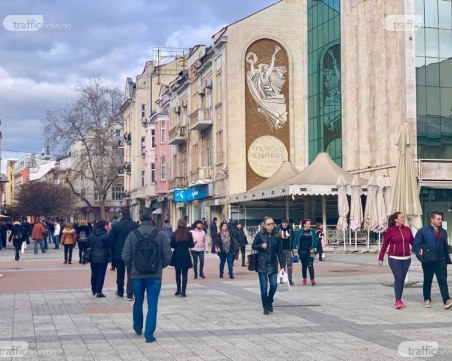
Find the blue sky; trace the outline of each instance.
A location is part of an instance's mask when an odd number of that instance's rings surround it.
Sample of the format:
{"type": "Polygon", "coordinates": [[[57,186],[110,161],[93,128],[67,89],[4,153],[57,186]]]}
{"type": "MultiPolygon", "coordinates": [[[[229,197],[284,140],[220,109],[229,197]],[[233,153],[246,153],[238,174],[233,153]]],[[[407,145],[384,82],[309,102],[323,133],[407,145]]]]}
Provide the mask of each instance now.
{"type": "Polygon", "coordinates": [[[42,122],[48,109],[62,106],[72,100],[74,84],[96,75],[123,89],[126,77],[134,77],[142,71],[145,61],[152,59],[152,47],[191,47],[197,44],[210,44],[211,36],[224,26],[277,2],[277,0],[171,0],[164,1],[146,0],[113,1],[70,0],[17,0],[0,2],[0,17],[3,21],[0,29],[0,114],[3,135],[2,154],[3,160],[19,158],[21,151],[41,151],[43,145],[42,122]],[[41,19],[46,28],[34,31],[16,31],[21,28],[36,29],[30,20],[41,19]]]}

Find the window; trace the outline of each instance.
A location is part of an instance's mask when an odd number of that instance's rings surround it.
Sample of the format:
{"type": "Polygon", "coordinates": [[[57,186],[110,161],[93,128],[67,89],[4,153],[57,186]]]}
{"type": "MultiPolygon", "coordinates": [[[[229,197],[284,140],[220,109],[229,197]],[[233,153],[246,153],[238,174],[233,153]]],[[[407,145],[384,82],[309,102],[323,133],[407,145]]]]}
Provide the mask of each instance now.
{"type": "Polygon", "coordinates": [[[144,118],[146,117],[146,104],[142,104],[141,107],[141,117],[144,118]]]}
{"type": "Polygon", "coordinates": [[[100,196],[98,191],[96,190],[94,190],[94,199],[95,201],[99,201],[100,200],[100,196]]]}
{"type": "Polygon", "coordinates": [[[162,144],[166,143],[166,121],[161,121],[161,142],[162,144]]]}
{"type": "Polygon", "coordinates": [[[143,137],[145,136],[141,137],[141,154],[144,155],[145,155],[146,148],[145,137],[143,137]]]}
{"type": "Polygon", "coordinates": [[[154,149],[155,147],[155,129],[151,129],[151,148],[154,149]]]}
{"type": "Polygon", "coordinates": [[[85,188],[82,188],[80,191],[80,193],[81,197],[85,197],[86,196],[86,192],[85,188]]]}
{"type": "Polygon", "coordinates": [[[154,183],[155,183],[155,163],[151,163],[151,170],[150,174],[151,182],[154,183]]]}
{"type": "Polygon", "coordinates": [[[207,166],[207,167],[211,167],[212,165],[212,156],[211,152],[212,148],[212,139],[210,136],[207,140],[206,150],[207,166]]]}
{"type": "Polygon", "coordinates": [[[166,162],[165,157],[161,157],[161,179],[162,181],[166,180],[166,162]]]}
{"type": "Polygon", "coordinates": [[[191,171],[197,171],[199,166],[199,158],[198,160],[199,154],[199,148],[198,144],[194,144],[192,147],[192,157],[191,155],[192,164],[191,171]]]}
{"type": "Polygon", "coordinates": [[[124,188],[121,186],[113,186],[112,189],[112,200],[116,200],[117,201],[122,200],[122,199],[124,195],[124,188]]]}
{"type": "Polygon", "coordinates": [[[115,131],[115,135],[119,137],[120,135],[121,137],[121,129],[116,129],[115,131]]]}
{"type": "Polygon", "coordinates": [[[141,186],[144,187],[145,185],[145,171],[142,171],[141,178],[141,186]]]}

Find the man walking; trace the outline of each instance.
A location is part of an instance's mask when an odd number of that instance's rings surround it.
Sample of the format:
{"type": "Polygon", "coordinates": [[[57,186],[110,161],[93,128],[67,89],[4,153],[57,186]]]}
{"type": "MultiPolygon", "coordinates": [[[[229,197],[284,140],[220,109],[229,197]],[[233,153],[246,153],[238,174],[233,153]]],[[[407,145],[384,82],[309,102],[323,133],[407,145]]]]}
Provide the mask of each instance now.
{"type": "Polygon", "coordinates": [[[41,251],[43,254],[47,252],[46,251],[44,245],[44,238],[47,232],[46,228],[43,223],[43,221],[37,220],[37,221],[34,226],[32,232],[32,238],[34,242],[34,254],[36,255],[38,252],[38,243],[39,243],[41,251]]]}
{"type": "Polygon", "coordinates": [[[124,284],[125,274],[127,271],[127,280],[126,291],[128,300],[132,301],[133,297],[132,284],[131,280],[130,267],[126,267],[121,257],[126,239],[131,232],[139,227],[137,223],[133,221],[130,215],[130,211],[128,207],[123,207],[121,210],[122,218],[113,225],[108,236],[113,249],[113,260],[116,267],[117,275],[117,289],[116,294],[119,298],[124,296],[124,284]]]}
{"type": "Polygon", "coordinates": [[[212,254],[216,253],[215,245],[215,241],[217,237],[218,232],[217,223],[217,219],[218,218],[214,217],[210,225],[211,240],[212,240],[211,248],[211,252],[212,254]]]}
{"type": "Polygon", "coordinates": [[[141,226],[128,235],[123,250],[122,259],[127,267],[131,267],[131,273],[133,289],[135,300],[133,308],[133,328],[137,335],[141,335],[143,328],[143,306],[145,290],[147,294],[148,310],[145,327],[144,336],[147,344],[156,341],[154,334],[156,328],[157,316],[157,308],[158,300],[161,288],[162,270],[170,264],[172,253],[170,246],[170,242],[164,233],[155,229],[152,225],[152,212],[148,207],[140,211],[141,226]]]}
{"type": "Polygon", "coordinates": [[[431,290],[433,275],[435,275],[439,286],[444,305],[444,309],[448,309],[452,307],[452,301],[449,296],[447,280],[447,264],[452,264],[448,251],[447,232],[442,227],[442,214],[438,212],[432,212],[430,218],[431,224],[418,230],[414,239],[413,249],[417,257],[422,264],[424,276],[423,286],[424,308],[431,308],[431,290]]]}

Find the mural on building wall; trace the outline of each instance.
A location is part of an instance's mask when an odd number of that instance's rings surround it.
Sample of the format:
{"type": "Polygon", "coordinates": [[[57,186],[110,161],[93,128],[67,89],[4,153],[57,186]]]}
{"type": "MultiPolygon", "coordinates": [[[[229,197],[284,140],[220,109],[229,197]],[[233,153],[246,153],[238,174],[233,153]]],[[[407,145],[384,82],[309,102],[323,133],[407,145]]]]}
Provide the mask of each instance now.
{"type": "Polygon", "coordinates": [[[283,162],[289,159],[290,145],[290,134],[288,118],[288,101],[289,97],[288,80],[288,55],[282,45],[270,39],[260,39],[252,44],[245,52],[245,73],[246,83],[245,87],[246,105],[246,132],[247,166],[247,190],[255,187],[273,174],[283,162]]]}

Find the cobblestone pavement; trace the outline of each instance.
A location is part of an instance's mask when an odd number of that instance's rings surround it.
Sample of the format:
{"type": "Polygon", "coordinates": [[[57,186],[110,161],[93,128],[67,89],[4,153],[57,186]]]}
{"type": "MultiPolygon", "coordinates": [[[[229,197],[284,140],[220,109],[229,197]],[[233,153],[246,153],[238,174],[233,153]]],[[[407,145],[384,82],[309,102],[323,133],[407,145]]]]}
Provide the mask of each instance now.
{"type": "MultiPolygon", "coordinates": [[[[35,255],[28,249],[19,262],[14,262],[12,249],[0,251],[0,322],[0,350],[5,341],[28,341],[28,353],[20,359],[27,360],[227,360],[380,360],[403,359],[398,352],[399,343],[406,341],[437,341],[441,355],[429,359],[452,360],[452,311],[443,310],[436,281],[433,287],[433,304],[431,309],[423,309],[422,288],[416,287],[406,289],[404,295],[407,308],[399,311],[393,308],[393,289],[382,284],[393,280],[387,264],[382,268],[378,268],[375,254],[359,255],[327,255],[326,262],[316,263],[316,286],[300,286],[300,264],[295,267],[295,285],[290,292],[276,294],[273,314],[264,317],[261,309],[257,275],[236,263],[235,280],[218,279],[218,257],[211,255],[206,256],[206,280],[193,281],[193,272],[189,273],[189,284],[186,298],[174,297],[174,277],[172,268],[165,270],[164,283],[160,297],[156,343],[146,344],[141,336],[136,336],[132,329],[132,302],[114,296],[115,272],[107,271],[105,299],[93,298],[88,285],[90,272],[88,267],[75,262],[71,265],[62,265],[62,251],[50,249],[48,253],[35,255]]],[[[409,275],[409,281],[422,281],[420,263],[414,259],[409,275]]]]}

